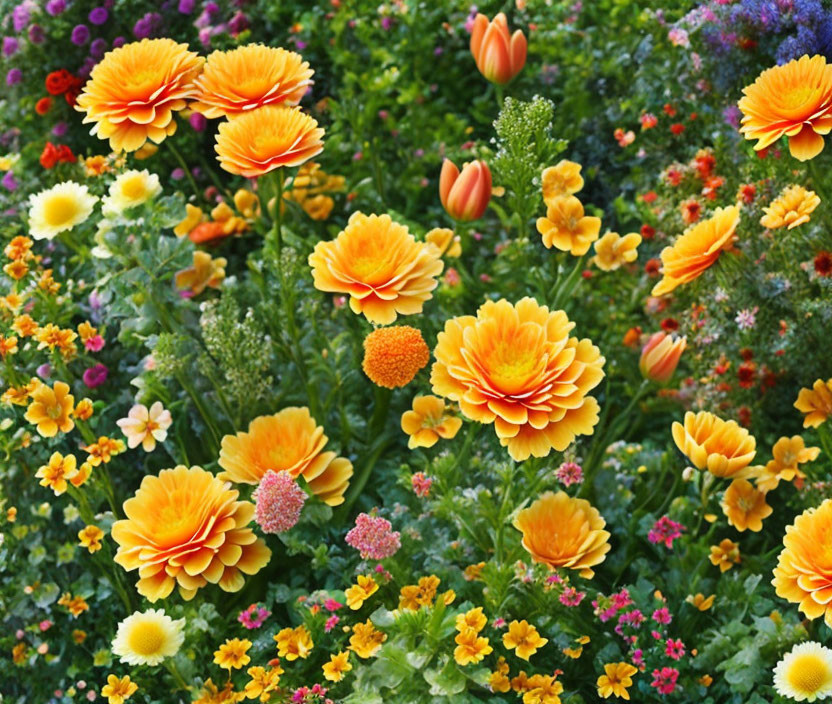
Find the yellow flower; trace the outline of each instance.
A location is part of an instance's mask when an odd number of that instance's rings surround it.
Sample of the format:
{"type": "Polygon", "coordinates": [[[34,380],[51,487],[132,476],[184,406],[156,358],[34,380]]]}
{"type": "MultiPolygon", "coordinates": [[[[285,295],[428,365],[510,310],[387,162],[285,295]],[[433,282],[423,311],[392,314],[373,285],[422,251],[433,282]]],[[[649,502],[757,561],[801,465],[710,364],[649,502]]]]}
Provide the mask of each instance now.
{"type": "Polygon", "coordinates": [[[542,638],[539,634],[536,628],[525,620],[519,621],[514,620],[509,624],[508,631],[504,633],[502,638],[504,646],[510,650],[515,650],[515,654],[522,659],[527,660],[548,642],[548,639],[542,638]]]}
{"type": "Polygon", "coordinates": [[[820,447],[806,447],[802,437],[796,435],[791,437],[781,437],[772,448],[773,459],[763,467],[758,468],[756,479],[757,488],[763,491],[769,491],[777,487],[780,480],[791,481],[796,477],[805,477],[804,473],[799,468],[800,464],[814,461],[820,455],[820,447]]]}
{"type": "Polygon", "coordinates": [[[60,233],[68,231],[87,220],[98,198],[90,194],[87,187],[68,180],[31,196],[29,202],[29,233],[35,239],[52,239],[60,233]]]}
{"type": "Polygon", "coordinates": [[[263,667],[252,667],[247,670],[247,673],[251,679],[245,686],[245,696],[249,699],[254,699],[259,698],[261,702],[267,702],[278,687],[280,679],[280,675],[285,671],[278,665],[267,670],[263,667]]]}
{"type": "Polygon", "coordinates": [[[401,419],[401,427],[404,432],[409,435],[408,448],[413,449],[419,447],[429,448],[436,444],[439,438],[450,439],[455,437],[462,425],[461,419],[448,412],[444,399],[431,395],[415,396],[412,403],[412,409],[403,413],[401,419]]]}
{"type": "Polygon", "coordinates": [[[116,675],[110,674],[107,680],[107,684],[101,690],[101,695],[107,698],[109,704],[121,704],[132,696],[138,689],[138,685],[132,682],[128,674],[119,679],[116,675]]]}
{"type": "Polygon", "coordinates": [[[500,656],[494,671],[490,675],[488,683],[493,692],[505,693],[511,690],[511,681],[508,676],[509,671],[509,667],[504,657],[500,656]]]}
{"type": "Polygon", "coordinates": [[[708,611],[712,606],[715,599],[715,595],[712,595],[706,598],[702,593],[698,593],[694,596],[690,596],[685,600],[687,601],[700,611],[708,611]]]}
{"type": "Polygon", "coordinates": [[[350,645],[349,649],[355,652],[360,657],[364,659],[375,656],[382,645],[387,639],[387,635],[375,628],[369,619],[364,623],[357,623],[353,628],[353,632],[349,640],[350,645]]]}
{"type": "Polygon", "coordinates": [[[572,659],[576,659],[580,658],[583,652],[583,648],[580,646],[575,648],[567,647],[562,649],[562,652],[568,657],[572,659]]]}
{"type": "Polygon", "coordinates": [[[425,241],[435,246],[439,251],[442,256],[446,256],[450,258],[458,258],[462,252],[460,236],[454,234],[453,230],[446,228],[434,228],[425,234],[425,241]]]}
{"type": "Polygon", "coordinates": [[[183,237],[187,235],[203,221],[203,212],[200,208],[189,203],[185,203],[186,213],[185,218],[176,225],[173,229],[174,234],[178,237],[183,237]]]}
{"type": "Polygon", "coordinates": [[[464,613],[461,613],[456,616],[455,626],[457,631],[462,632],[469,630],[479,633],[484,628],[487,623],[487,617],[484,615],[482,607],[475,607],[464,613]]]}
{"type": "Polygon", "coordinates": [[[611,271],[616,270],[626,263],[634,262],[638,257],[637,248],[642,240],[641,235],[633,232],[622,237],[616,232],[607,232],[601,239],[595,242],[594,247],[596,254],[592,261],[598,268],[604,271],[611,271]]]}
{"type": "Polygon", "coordinates": [[[529,506],[518,513],[514,520],[514,526],[523,533],[522,545],[531,555],[534,561],[548,565],[550,569],[561,567],[577,570],[582,577],[591,578],[594,574],[593,567],[604,561],[606,553],[610,550],[609,540],[610,534],[604,529],[605,521],[598,511],[587,500],[569,497],[563,490],[556,493],[546,492],[529,506]]]}
{"type": "Polygon", "coordinates": [[[599,404],[587,393],[602,380],[604,359],[592,342],[568,335],[574,326],[563,311],[552,312],[527,296],[514,305],[505,300],[487,302],[480,307],[476,317],[464,316],[447,320],[443,332],[438,334],[430,380],[435,393],[459,403],[463,415],[480,423],[493,423],[498,437],[515,461],[548,456],[552,449],[563,451],[579,435],[591,435],[598,420],[599,404]]]}
{"type": "Polygon", "coordinates": [[[782,65],[773,67],[762,72],[754,82],[743,89],[744,96],[738,103],[743,114],[740,131],[749,140],[758,140],[754,150],[763,150],[786,134],[792,156],[801,161],[811,159],[821,152],[824,146],[824,137],[832,128],[832,68],[821,55],[811,56],[806,55],[782,65]]]}
{"type": "Polygon", "coordinates": [[[94,409],[92,401],[88,398],[84,398],[76,404],[73,414],[78,420],[87,420],[93,415],[94,409]]]}
{"type": "Polygon", "coordinates": [[[786,227],[791,229],[810,221],[810,215],[820,203],[820,199],[814,191],[810,191],[799,185],[792,185],[783,190],[780,196],[770,203],[768,207],[764,208],[765,215],[760,220],[761,225],[769,229],[776,229],[786,227]]]}
{"type": "Polygon", "coordinates": [[[800,390],[797,401],[793,404],[795,408],[805,414],[803,428],[810,427],[816,428],[826,421],[832,413],[832,377],[825,382],[821,379],[816,380],[811,389],[804,388],[800,390]]]}
{"type": "Polygon", "coordinates": [[[797,644],[777,664],[774,671],[774,687],[778,694],[796,701],[806,701],[813,702],[820,699],[825,699],[832,694],[832,650],[816,642],[810,641],[797,644]]]}
{"type": "Polygon", "coordinates": [[[105,534],[101,529],[93,525],[88,525],[78,532],[79,545],[88,549],[91,554],[92,554],[101,549],[102,545],[101,541],[105,534]]]}
{"type": "Polygon", "coordinates": [[[572,195],[554,197],[547,204],[547,212],[545,217],[538,218],[536,225],[538,232],[542,235],[543,244],[547,249],[553,246],[561,251],[569,252],[575,256],[582,256],[587,252],[594,241],[598,239],[601,225],[601,218],[585,215],[583,206],[579,199],[572,195]]]}
{"type": "Polygon", "coordinates": [[[379,587],[371,575],[359,575],[357,578],[357,583],[346,590],[345,594],[349,608],[353,610],[357,610],[361,608],[366,600],[368,600],[372,595],[378,591],[379,587]]]}
{"type": "Polygon", "coordinates": [[[5,360],[6,356],[17,353],[18,351],[18,338],[14,336],[11,336],[7,338],[0,334],[0,359],[5,360]]]}
{"type": "Polygon", "coordinates": [[[119,623],[115,638],[112,643],[112,651],[124,663],[131,665],[159,665],[165,658],[175,656],[184,642],[185,619],[173,620],[162,610],[151,609],[144,612],[136,612],[119,623]]]}
{"type": "Polygon", "coordinates": [[[157,196],[162,190],[158,175],[150,173],[146,170],[130,170],[120,174],[110,186],[108,195],[103,201],[102,207],[105,214],[121,214],[130,209],[141,205],[157,196]]]}
{"type": "Polygon", "coordinates": [[[176,287],[181,290],[186,290],[195,296],[201,294],[207,287],[219,289],[225,277],[225,267],[228,261],[222,257],[214,259],[207,252],[195,251],[193,255],[193,266],[176,273],[175,278],[176,287]]]}
{"type": "Polygon", "coordinates": [[[87,461],[91,466],[98,466],[109,463],[113,457],[125,451],[125,445],[123,441],[111,439],[105,436],[100,436],[96,443],[81,448],[89,454],[87,461]]]}
{"type": "Polygon", "coordinates": [[[29,268],[25,261],[17,260],[3,266],[3,270],[8,276],[14,280],[18,281],[24,277],[29,272],[29,268]]]}
{"type": "Polygon", "coordinates": [[[76,351],[76,347],[74,341],[78,336],[72,329],[62,329],[51,323],[37,329],[36,338],[39,344],[37,349],[43,349],[47,347],[51,350],[58,349],[65,358],[72,357],[76,351]]]}
{"type": "Polygon", "coordinates": [[[29,314],[24,314],[16,317],[12,325],[12,330],[22,337],[32,337],[38,332],[39,328],[38,324],[29,314]]]}
{"type": "Polygon", "coordinates": [[[731,525],[741,532],[747,529],[758,533],[762,528],[762,521],[774,511],[766,502],[766,493],[754,488],[752,484],[745,479],[735,479],[725,492],[721,505],[723,511],[731,525]]]}
{"type": "Polygon", "coordinates": [[[556,166],[545,168],[541,175],[543,199],[547,205],[551,204],[556,198],[571,195],[578,192],[583,188],[584,180],[581,174],[582,165],[568,160],[561,160],[556,166]]]}
{"type": "Polygon", "coordinates": [[[528,679],[527,690],[523,696],[523,704],[561,704],[561,700],[559,696],[563,691],[563,685],[556,679],[556,675],[549,676],[539,675],[534,675],[528,679]]]}
{"type": "Polygon", "coordinates": [[[741,561],[739,545],[729,539],[723,539],[718,545],[710,547],[710,552],[709,559],[712,564],[719,567],[721,572],[725,572],[732,568],[735,564],[739,564],[741,561]]]}
{"type": "Polygon", "coordinates": [[[306,659],[312,651],[314,644],[308,631],[305,626],[301,625],[293,629],[288,627],[283,629],[273,638],[277,644],[279,657],[284,658],[290,662],[299,659],[297,658],[306,659]]]}
{"type": "Polygon", "coordinates": [[[493,650],[487,638],[479,636],[477,631],[473,629],[466,629],[455,636],[455,642],[457,646],[454,651],[454,660],[461,666],[465,666],[478,663],[482,661],[486,655],[490,654],[493,650]]]}
{"type": "Polygon", "coordinates": [[[227,681],[223,689],[219,689],[210,678],[204,682],[202,690],[199,697],[192,704],[232,704],[242,702],[246,697],[245,692],[236,692],[231,681],[227,681]]]}
{"type": "Polygon", "coordinates": [[[724,421],[710,412],[702,411],[698,413],[686,412],[683,424],[674,421],[672,428],[674,442],[681,452],[700,470],[706,469],[717,477],[728,478],[742,478],[750,473],[748,466],[755,456],[756,450],[756,440],[746,429],[741,427],[734,421],[724,421]]]}
{"type": "Polygon", "coordinates": [[[333,682],[340,682],[343,678],[345,673],[352,670],[352,666],[349,662],[349,651],[342,651],[336,654],[332,654],[329,661],[322,666],[324,678],[333,682]]]}
{"type": "Polygon", "coordinates": [[[63,494],[67,489],[67,480],[71,480],[77,473],[76,459],[74,455],[70,455],[64,456],[55,451],[51,456],[48,463],[40,467],[37,471],[35,476],[41,480],[39,485],[51,488],[56,496],[63,494]]]}
{"type": "Polygon", "coordinates": [[[58,605],[65,607],[71,613],[73,617],[77,617],[82,613],[89,610],[89,606],[84,598],[78,595],[72,596],[69,592],[65,592],[57,601],[58,605]]]}
{"type": "Polygon", "coordinates": [[[92,471],[92,467],[88,462],[84,462],[80,466],[76,475],[70,479],[70,482],[73,486],[78,487],[82,486],[89,478],[92,471]]]}
{"type": "Polygon", "coordinates": [[[709,219],[698,222],[687,230],[670,246],[664,248],[661,254],[663,278],[652,288],[652,296],[660,296],[671,292],[681,285],[694,280],[700,276],[717,261],[722,251],[732,245],[740,216],[740,210],[736,205],[725,208],[718,208],[709,219]]]}
{"type": "Polygon", "coordinates": [[[246,654],[252,645],[251,640],[234,638],[228,639],[214,653],[214,663],[225,669],[240,669],[248,664],[252,658],[246,654]]]}
{"type": "Polygon", "coordinates": [[[622,698],[629,701],[630,697],[627,689],[633,685],[632,676],[638,672],[637,668],[630,664],[625,662],[605,664],[604,667],[605,674],[597,678],[598,695],[606,699],[613,695],[617,698],[622,698]]]}

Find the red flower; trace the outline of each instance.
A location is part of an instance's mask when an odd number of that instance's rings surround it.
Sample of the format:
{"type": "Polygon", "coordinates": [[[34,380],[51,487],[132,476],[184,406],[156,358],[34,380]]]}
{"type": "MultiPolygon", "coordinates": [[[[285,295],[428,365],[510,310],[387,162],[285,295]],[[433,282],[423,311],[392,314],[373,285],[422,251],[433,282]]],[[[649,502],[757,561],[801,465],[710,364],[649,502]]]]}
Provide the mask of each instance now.
{"type": "Polygon", "coordinates": [[[677,113],[676,108],[668,103],[663,106],[663,110],[667,116],[674,117],[677,113]]]}
{"type": "Polygon", "coordinates": [[[741,349],[739,353],[741,358],[745,361],[752,361],[754,354],[752,349],[746,347],[741,349]]]}
{"type": "Polygon", "coordinates": [[[649,240],[654,237],[656,232],[654,228],[648,224],[643,224],[640,230],[640,234],[644,240],[649,240]]]}
{"type": "Polygon", "coordinates": [[[65,145],[55,145],[50,142],[47,142],[42,152],[39,160],[42,166],[47,169],[53,169],[57,163],[69,163],[73,162],[77,159],[69,147],[65,145]]]}
{"type": "Polygon", "coordinates": [[[644,269],[648,276],[654,277],[658,275],[660,271],[661,265],[661,260],[656,258],[651,258],[645,263],[645,267],[644,269]]]}
{"type": "Polygon", "coordinates": [[[753,202],[756,195],[756,186],[753,184],[744,184],[740,186],[737,196],[740,201],[746,204],[750,204],[753,202]]]}
{"type": "Polygon", "coordinates": [[[698,173],[700,178],[704,180],[711,176],[716,163],[716,158],[711,152],[704,151],[695,156],[694,165],[698,173]]]}
{"type": "Polygon", "coordinates": [[[78,80],[68,71],[63,69],[51,72],[46,78],[45,85],[47,92],[51,95],[59,95],[64,93],[78,80]]]}
{"type": "Polygon", "coordinates": [[[748,428],[751,424],[751,409],[746,406],[741,406],[738,410],[738,422],[744,427],[748,428]]]}
{"type": "Polygon", "coordinates": [[[828,277],[832,276],[832,253],[824,250],[819,252],[814,259],[814,268],[817,275],[821,277],[828,277]]]}
{"type": "Polygon", "coordinates": [[[670,126],[671,133],[677,136],[682,134],[685,130],[685,126],[681,123],[675,123],[670,126]]]}
{"type": "Polygon", "coordinates": [[[756,363],[749,361],[747,362],[743,362],[738,368],[737,373],[739,386],[746,389],[754,387],[756,373],[756,363]]]}
{"type": "Polygon", "coordinates": [[[639,197],[643,202],[649,204],[654,202],[657,200],[657,196],[656,192],[652,190],[639,197]]]}
{"type": "Polygon", "coordinates": [[[52,99],[49,97],[43,97],[37,101],[35,106],[35,110],[37,114],[42,116],[49,112],[52,106],[52,99]]]}
{"type": "Polygon", "coordinates": [[[678,321],[674,318],[665,318],[661,323],[661,329],[668,333],[678,330],[679,326],[678,321]]]}

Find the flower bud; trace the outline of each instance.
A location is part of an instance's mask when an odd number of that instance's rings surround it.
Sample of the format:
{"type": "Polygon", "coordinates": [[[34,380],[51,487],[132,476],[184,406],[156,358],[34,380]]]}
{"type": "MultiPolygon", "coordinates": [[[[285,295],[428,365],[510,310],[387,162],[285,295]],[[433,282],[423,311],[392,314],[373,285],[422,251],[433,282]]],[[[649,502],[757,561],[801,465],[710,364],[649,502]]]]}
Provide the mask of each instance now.
{"type": "Polygon", "coordinates": [[[643,378],[660,383],[665,383],[670,380],[677,367],[680,358],[686,346],[686,337],[676,339],[664,332],[657,332],[651,336],[642,351],[639,365],[643,378]]]}
{"type": "Polygon", "coordinates": [[[440,178],[439,189],[441,203],[450,216],[459,221],[471,221],[482,217],[489,203],[492,191],[492,179],[490,169],[484,161],[478,161],[470,162],[464,165],[461,172],[454,163],[447,159],[443,163],[440,178]]]}
{"type": "Polygon", "coordinates": [[[526,61],[527,41],[522,31],[518,29],[510,36],[505,13],[500,13],[491,21],[483,14],[477,14],[471,33],[470,48],[479,70],[486,79],[497,84],[505,84],[511,81],[522,69],[526,61]]]}

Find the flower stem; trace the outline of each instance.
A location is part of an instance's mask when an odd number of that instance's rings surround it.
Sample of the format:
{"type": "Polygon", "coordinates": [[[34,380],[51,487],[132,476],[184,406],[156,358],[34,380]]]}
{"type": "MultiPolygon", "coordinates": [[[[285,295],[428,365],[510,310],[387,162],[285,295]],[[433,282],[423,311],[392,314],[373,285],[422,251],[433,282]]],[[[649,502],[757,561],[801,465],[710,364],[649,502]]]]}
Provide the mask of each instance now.
{"type": "Polygon", "coordinates": [[[275,209],[273,219],[272,239],[275,249],[278,266],[280,266],[280,258],[282,247],[282,218],[283,188],[284,180],[283,167],[279,167],[275,173],[275,209]]]}
{"type": "Polygon", "coordinates": [[[196,198],[199,198],[200,192],[195,180],[182,155],[174,145],[171,139],[164,140],[174,157],[184,172],[190,184],[196,198]]]}

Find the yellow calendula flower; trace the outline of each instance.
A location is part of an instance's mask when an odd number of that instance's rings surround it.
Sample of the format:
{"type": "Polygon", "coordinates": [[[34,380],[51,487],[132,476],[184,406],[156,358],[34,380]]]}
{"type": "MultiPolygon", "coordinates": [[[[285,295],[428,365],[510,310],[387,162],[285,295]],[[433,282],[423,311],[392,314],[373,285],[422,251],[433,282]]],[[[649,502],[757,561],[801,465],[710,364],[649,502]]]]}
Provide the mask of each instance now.
{"type": "Polygon", "coordinates": [[[446,228],[434,228],[425,234],[425,241],[435,246],[439,251],[441,255],[451,258],[458,258],[462,252],[460,236],[454,234],[453,230],[446,228]]]}
{"type": "Polygon", "coordinates": [[[740,478],[752,473],[748,466],[756,454],[756,440],[749,432],[734,421],[726,421],[709,412],[703,411],[698,413],[686,412],[683,423],[674,422],[672,428],[674,442],[681,452],[700,470],[706,469],[714,475],[723,478],[740,478]]]}
{"type": "Polygon", "coordinates": [[[67,491],[67,481],[71,480],[77,473],[77,462],[75,456],[70,454],[65,456],[58,452],[54,452],[46,465],[42,465],[37,471],[35,476],[40,479],[40,485],[51,488],[57,497],[67,491]]]}
{"type": "Polygon", "coordinates": [[[766,504],[766,493],[755,488],[751,483],[744,479],[735,479],[725,492],[721,505],[723,512],[731,525],[741,532],[748,530],[759,532],[762,528],[762,521],[773,512],[772,507],[766,504]]]}
{"type": "Polygon", "coordinates": [[[832,415],[832,377],[826,381],[819,379],[815,381],[811,389],[807,388],[801,389],[793,407],[805,414],[803,428],[811,427],[817,428],[832,415]]]}
{"type": "Polygon", "coordinates": [[[91,554],[92,554],[102,549],[102,540],[105,534],[101,529],[94,525],[87,525],[78,532],[79,545],[88,549],[91,554]]]}
{"type": "Polygon", "coordinates": [[[214,653],[214,663],[225,669],[240,669],[248,664],[251,658],[247,653],[252,645],[251,640],[235,638],[233,639],[227,639],[214,653]]]}
{"type": "Polygon", "coordinates": [[[557,680],[557,673],[554,675],[534,675],[528,678],[526,685],[527,690],[523,695],[523,704],[561,704],[561,700],[559,695],[563,692],[563,684],[557,680]]]}
{"type": "Polygon", "coordinates": [[[353,651],[361,658],[366,659],[375,656],[382,645],[387,639],[387,635],[375,628],[369,619],[363,623],[358,623],[353,627],[353,631],[349,641],[349,649],[353,651]]]}
{"type": "Polygon", "coordinates": [[[298,659],[304,659],[308,658],[314,646],[311,636],[305,626],[301,625],[294,628],[286,627],[276,634],[273,638],[277,644],[278,652],[278,656],[291,662],[298,659]]]}
{"type": "Polygon", "coordinates": [[[604,668],[605,674],[597,678],[597,685],[598,695],[606,699],[612,696],[629,700],[630,696],[627,690],[633,683],[632,676],[638,672],[637,668],[630,664],[625,662],[605,664],[604,668]]]}
{"type": "Polygon", "coordinates": [[[259,698],[261,702],[267,702],[279,686],[280,676],[285,672],[279,665],[267,669],[259,666],[248,668],[247,673],[251,679],[246,685],[244,689],[245,696],[249,699],[255,699],[259,698]]]}
{"type": "Polygon", "coordinates": [[[763,227],[770,229],[777,229],[786,227],[792,229],[810,221],[810,215],[820,203],[820,198],[814,191],[810,191],[799,185],[793,185],[784,189],[782,193],[764,209],[765,215],[761,218],[760,223],[763,227]]]}
{"type": "Polygon", "coordinates": [[[806,701],[811,702],[824,699],[832,695],[832,650],[816,642],[797,643],[777,664],[774,671],[774,687],[778,694],[796,701],[806,701]]]}
{"type": "Polygon", "coordinates": [[[347,605],[353,610],[357,610],[361,608],[366,600],[378,591],[379,587],[371,575],[359,575],[357,578],[357,583],[346,590],[345,594],[347,601],[347,605]]]}
{"type": "Polygon", "coordinates": [[[484,637],[480,637],[477,631],[473,629],[465,629],[455,637],[456,647],[454,651],[454,658],[458,665],[465,666],[481,662],[486,655],[490,654],[493,650],[489,643],[488,639],[484,637]]]}
{"type": "Polygon", "coordinates": [[[527,660],[548,642],[548,639],[542,638],[539,634],[536,628],[525,620],[519,621],[514,620],[509,624],[508,631],[502,636],[503,644],[507,649],[514,650],[517,657],[527,660]]]}
{"type": "Polygon", "coordinates": [[[813,461],[820,455],[820,447],[806,447],[802,437],[796,435],[791,437],[780,437],[772,449],[773,459],[764,466],[757,468],[755,479],[758,488],[762,491],[769,491],[777,487],[780,480],[791,481],[797,477],[805,477],[804,473],[799,469],[799,465],[813,461]]]}
{"type": "Polygon", "coordinates": [[[340,682],[343,678],[345,673],[352,670],[352,666],[349,662],[349,651],[342,651],[338,653],[330,656],[330,661],[324,664],[322,668],[325,679],[334,682],[340,682]]]}
{"type": "Polygon", "coordinates": [[[466,612],[458,614],[455,621],[455,626],[457,631],[462,632],[469,630],[479,633],[487,625],[487,618],[483,612],[483,607],[475,607],[466,612]]]}
{"type": "Polygon", "coordinates": [[[108,675],[107,683],[101,690],[101,695],[107,698],[108,704],[122,704],[134,694],[138,689],[138,685],[132,682],[128,674],[119,679],[116,675],[108,675]]]}
{"type": "Polygon", "coordinates": [[[582,256],[588,251],[593,242],[597,240],[600,232],[601,219],[594,216],[586,216],[583,205],[578,198],[572,195],[554,197],[547,204],[547,212],[545,217],[538,218],[536,225],[538,231],[541,235],[544,246],[548,249],[553,246],[560,251],[570,252],[574,256],[582,256]]]}

